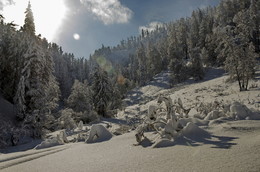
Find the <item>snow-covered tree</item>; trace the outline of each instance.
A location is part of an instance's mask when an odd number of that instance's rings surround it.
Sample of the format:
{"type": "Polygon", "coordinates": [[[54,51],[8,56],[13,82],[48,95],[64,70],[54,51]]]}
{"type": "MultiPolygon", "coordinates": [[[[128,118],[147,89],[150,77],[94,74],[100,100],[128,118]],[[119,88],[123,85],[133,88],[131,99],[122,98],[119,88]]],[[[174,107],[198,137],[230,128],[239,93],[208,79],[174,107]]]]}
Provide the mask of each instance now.
{"type": "Polygon", "coordinates": [[[248,89],[249,80],[252,79],[255,73],[255,69],[254,68],[256,64],[255,52],[254,47],[251,42],[249,46],[239,45],[235,42],[230,40],[229,45],[229,50],[230,50],[227,58],[225,62],[225,68],[229,73],[231,77],[232,78],[236,78],[236,81],[237,79],[239,85],[240,91],[244,91],[248,89]]]}
{"type": "Polygon", "coordinates": [[[107,112],[107,108],[109,103],[111,99],[112,93],[112,85],[107,73],[107,72],[100,68],[96,68],[92,77],[92,82],[91,86],[93,93],[93,99],[94,107],[98,115],[105,117],[107,112]]]}
{"type": "Polygon", "coordinates": [[[171,82],[172,84],[181,82],[185,80],[187,76],[184,60],[187,58],[185,46],[181,45],[180,42],[185,44],[187,42],[183,39],[186,39],[182,32],[186,29],[181,28],[185,26],[178,28],[181,29],[178,33],[184,36],[184,38],[179,37],[181,39],[178,39],[178,35],[177,25],[173,23],[173,24],[170,25],[170,28],[168,40],[169,44],[168,45],[168,57],[170,61],[168,65],[168,69],[172,72],[171,77],[171,82]]]}
{"type": "Polygon", "coordinates": [[[147,59],[144,46],[145,45],[141,44],[136,53],[139,68],[137,73],[138,75],[138,81],[139,85],[144,85],[147,80],[147,74],[148,76],[147,69],[147,59]]]}
{"type": "Polygon", "coordinates": [[[27,127],[30,130],[33,137],[40,137],[44,134],[43,130],[46,125],[49,121],[53,119],[51,115],[51,111],[57,107],[57,105],[59,94],[59,89],[56,81],[53,75],[53,62],[52,58],[48,49],[48,44],[46,40],[40,38],[34,35],[35,31],[33,16],[31,9],[30,2],[29,4],[26,13],[25,23],[22,30],[21,35],[21,55],[22,63],[20,67],[20,78],[18,83],[14,100],[18,110],[18,114],[17,116],[27,127]]]}
{"type": "Polygon", "coordinates": [[[253,78],[255,71],[256,60],[255,47],[254,47],[250,37],[251,34],[250,29],[253,26],[248,11],[244,10],[242,10],[236,14],[233,20],[236,24],[235,28],[230,32],[228,32],[228,36],[226,40],[226,45],[228,52],[228,56],[225,62],[225,66],[226,70],[228,70],[231,76],[231,77],[236,78],[239,84],[240,91],[243,91],[248,89],[248,83],[251,78],[253,78]]]}
{"type": "Polygon", "coordinates": [[[86,81],[83,83],[79,82],[81,81],[75,80],[73,86],[72,85],[72,90],[70,95],[67,100],[68,107],[69,107],[75,111],[78,112],[82,112],[86,111],[89,112],[92,110],[91,91],[86,82],[86,81]]]}

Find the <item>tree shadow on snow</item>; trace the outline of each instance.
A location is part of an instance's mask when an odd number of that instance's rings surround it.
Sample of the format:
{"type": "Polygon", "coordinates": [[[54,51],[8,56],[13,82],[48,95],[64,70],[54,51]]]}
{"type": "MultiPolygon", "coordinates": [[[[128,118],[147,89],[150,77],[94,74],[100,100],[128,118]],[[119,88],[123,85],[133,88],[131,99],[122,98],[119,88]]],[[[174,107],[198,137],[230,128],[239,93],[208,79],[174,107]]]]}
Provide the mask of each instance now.
{"type": "Polygon", "coordinates": [[[211,145],[212,145],[211,148],[228,149],[229,149],[233,146],[238,144],[232,142],[236,139],[238,139],[238,137],[217,136],[213,135],[212,135],[208,133],[208,135],[198,136],[182,136],[177,139],[174,143],[175,143],[174,145],[194,146],[211,145]]]}
{"type": "Polygon", "coordinates": [[[11,146],[1,150],[0,148],[0,153],[7,154],[11,153],[20,152],[26,151],[32,149],[42,142],[42,140],[40,139],[32,139],[29,141],[28,142],[29,138],[27,141],[27,143],[23,143],[19,145],[15,146],[11,146]]]}
{"type": "Polygon", "coordinates": [[[215,79],[216,78],[223,76],[225,74],[225,70],[221,68],[207,68],[209,69],[205,69],[207,70],[207,74],[202,81],[203,82],[215,79]]]}
{"type": "Polygon", "coordinates": [[[142,92],[137,90],[133,90],[133,91],[128,92],[128,94],[126,98],[125,103],[129,106],[136,104],[139,104],[137,103],[141,102],[143,93],[142,92]]]}

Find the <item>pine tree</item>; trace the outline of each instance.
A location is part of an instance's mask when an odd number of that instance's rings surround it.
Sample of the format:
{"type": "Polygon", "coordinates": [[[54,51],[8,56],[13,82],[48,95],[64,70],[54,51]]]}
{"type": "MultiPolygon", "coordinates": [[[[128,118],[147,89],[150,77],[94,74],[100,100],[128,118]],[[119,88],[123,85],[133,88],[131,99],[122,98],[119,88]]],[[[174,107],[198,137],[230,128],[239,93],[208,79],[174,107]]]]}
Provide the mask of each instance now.
{"type": "Polygon", "coordinates": [[[187,23],[189,22],[183,18],[181,18],[178,24],[178,28],[177,31],[178,29],[177,36],[178,42],[181,49],[181,56],[185,57],[185,59],[188,59],[188,42],[187,42],[189,30],[188,29],[187,23]]]}
{"type": "Polygon", "coordinates": [[[162,61],[159,53],[157,49],[150,43],[148,47],[148,52],[147,56],[148,60],[147,67],[148,65],[148,70],[149,78],[153,78],[152,77],[160,72],[161,72],[162,66],[162,61]]]}
{"type": "Polygon", "coordinates": [[[192,49],[197,47],[199,43],[199,30],[200,30],[199,28],[200,26],[198,14],[200,12],[196,11],[193,11],[192,14],[190,21],[191,24],[190,27],[189,42],[188,40],[189,44],[189,49],[192,49]]]}
{"type": "Polygon", "coordinates": [[[108,76],[107,72],[102,69],[97,67],[94,72],[92,79],[93,82],[91,86],[93,93],[93,99],[94,107],[97,113],[101,116],[106,117],[107,109],[109,103],[111,99],[112,93],[112,87],[111,82],[108,76]]]}
{"type": "Polygon", "coordinates": [[[251,31],[251,35],[253,43],[254,43],[256,52],[260,52],[260,32],[259,28],[260,22],[259,23],[260,19],[260,14],[259,12],[260,8],[257,4],[256,0],[251,0],[251,4],[249,9],[249,13],[252,24],[251,31]]]}
{"type": "Polygon", "coordinates": [[[31,35],[35,35],[35,26],[33,12],[32,13],[31,4],[29,0],[29,2],[25,12],[25,18],[24,25],[22,29],[25,32],[30,34],[31,35]]]}
{"type": "Polygon", "coordinates": [[[191,71],[191,76],[193,76],[195,80],[202,80],[204,77],[204,71],[201,58],[200,56],[200,52],[198,48],[195,48],[190,51],[191,62],[190,71],[191,69],[190,73],[191,71]]]}
{"type": "Polygon", "coordinates": [[[204,47],[203,47],[200,54],[200,57],[202,61],[203,65],[208,66],[209,66],[209,55],[207,49],[204,47]]]}
{"type": "Polygon", "coordinates": [[[4,94],[5,98],[11,102],[13,102],[13,97],[14,97],[17,84],[17,80],[19,80],[20,70],[19,72],[19,67],[21,63],[20,52],[20,47],[21,41],[19,37],[20,37],[21,33],[16,32],[14,27],[11,23],[5,24],[3,21],[0,25],[0,80],[1,80],[0,84],[0,88],[4,94]]]}
{"type": "Polygon", "coordinates": [[[52,58],[48,49],[48,41],[35,36],[35,31],[33,19],[33,15],[31,9],[30,2],[29,4],[26,13],[25,23],[22,30],[21,43],[21,55],[22,63],[20,67],[21,72],[19,81],[14,99],[15,104],[17,105],[18,111],[18,119],[22,120],[23,122],[28,128],[30,130],[33,137],[40,137],[44,135],[44,128],[51,118],[51,111],[57,107],[58,98],[59,94],[59,89],[56,81],[53,75],[53,62],[52,58]]]}

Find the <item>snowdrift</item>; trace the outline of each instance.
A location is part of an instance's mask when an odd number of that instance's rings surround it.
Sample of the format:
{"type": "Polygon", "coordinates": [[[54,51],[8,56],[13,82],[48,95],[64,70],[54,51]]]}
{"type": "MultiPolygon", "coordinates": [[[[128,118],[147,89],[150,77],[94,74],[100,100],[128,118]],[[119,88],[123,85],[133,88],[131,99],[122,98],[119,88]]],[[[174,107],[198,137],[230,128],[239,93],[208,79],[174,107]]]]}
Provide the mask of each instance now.
{"type": "Polygon", "coordinates": [[[112,138],[112,134],[102,125],[97,124],[93,125],[92,124],[90,131],[89,136],[86,140],[86,143],[93,143],[106,141],[111,139],[112,138]]]}

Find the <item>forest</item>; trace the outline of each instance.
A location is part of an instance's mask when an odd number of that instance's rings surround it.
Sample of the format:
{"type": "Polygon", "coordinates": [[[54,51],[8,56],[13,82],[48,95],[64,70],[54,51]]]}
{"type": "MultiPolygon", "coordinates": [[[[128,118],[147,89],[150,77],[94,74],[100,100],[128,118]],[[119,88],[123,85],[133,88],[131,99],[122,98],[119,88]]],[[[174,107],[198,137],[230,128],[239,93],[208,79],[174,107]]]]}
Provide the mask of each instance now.
{"type": "Polygon", "coordinates": [[[116,46],[103,46],[88,57],[75,57],[72,53],[64,52],[61,46],[48,41],[40,35],[35,35],[35,25],[30,2],[25,10],[24,25],[18,30],[15,23],[6,23],[4,16],[0,14],[0,94],[8,101],[16,107],[16,121],[1,121],[0,128],[9,128],[9,130],[0,130],[0,147],[18,144],[7,138],[27,135],[34,138],[42,138],[49,132],[64,128],[79,122],[90,123],[104,117],[108,118],[113,116],[117,109],[122,109],[124,105],[122,101],[128,91],[136,87],[143,86],[155,76],[163,71],[171,71],[171,86],[182,82],[191,77],[198,81],[203,79],[208,67],[222,67],[230,74],[230,80],[238,83],[240,91],[244,91],[248,89],[249,80],[255,78],[255,70],[260,52],[260,0],[222,0],[218,6],[194,10],[190,17],[182,18],[157,27],[153,31],[143,30],[139,36],[131,36],[123,40],[116,46]]]}

